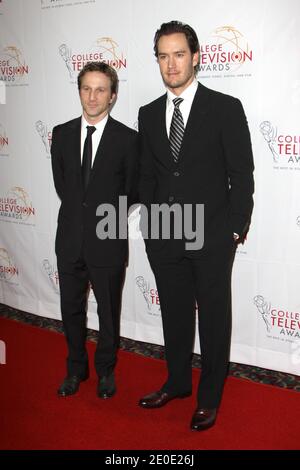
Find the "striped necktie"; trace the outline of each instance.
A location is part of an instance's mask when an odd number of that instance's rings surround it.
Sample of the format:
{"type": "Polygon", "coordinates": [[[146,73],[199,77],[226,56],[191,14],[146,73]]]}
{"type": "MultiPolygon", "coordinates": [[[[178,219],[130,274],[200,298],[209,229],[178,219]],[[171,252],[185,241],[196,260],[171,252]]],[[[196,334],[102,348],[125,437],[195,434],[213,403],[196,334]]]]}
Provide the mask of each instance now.
{"type": "Polygon", "coordinates": [[[174,106],[174,110],[170,128],[169,139],[171,150],[173,157],[175,163],[177,163],[182,142],[184,133],[184,123],[181,111],[180,111],[179,107],[183,100],[182,98],[176,98],[173,100],[174,106]]]}

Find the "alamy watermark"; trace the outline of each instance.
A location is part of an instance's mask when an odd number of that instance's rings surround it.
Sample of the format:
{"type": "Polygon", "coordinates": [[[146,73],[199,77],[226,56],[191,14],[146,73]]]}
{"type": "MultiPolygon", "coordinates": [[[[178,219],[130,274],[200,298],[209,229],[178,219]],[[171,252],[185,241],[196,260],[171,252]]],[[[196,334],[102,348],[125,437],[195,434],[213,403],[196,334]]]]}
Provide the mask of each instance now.
{"type": "MultiPolygon", "coordinates": [[[[181,239],[186,240],[185,245],[186,250],[200,250],[204,244],[204,204],[182,204],[175,203],[170,206],[165,203],[160,204],[151,204],[149,209],[143,204],[140,205],[140,228],[144,239],[158,240],[181,239]]],[[[114,204],[106,203],[100,204],[97,208],[96,215],[103,218],[97,223],[96,230],[97,237],[102,240],[107,239],[128,239],[128,215],[127,196],[119,196],[118,212],[114,204]]],[[[136,206],[132,206],[129,209],[130,212],[136,206]]]]}

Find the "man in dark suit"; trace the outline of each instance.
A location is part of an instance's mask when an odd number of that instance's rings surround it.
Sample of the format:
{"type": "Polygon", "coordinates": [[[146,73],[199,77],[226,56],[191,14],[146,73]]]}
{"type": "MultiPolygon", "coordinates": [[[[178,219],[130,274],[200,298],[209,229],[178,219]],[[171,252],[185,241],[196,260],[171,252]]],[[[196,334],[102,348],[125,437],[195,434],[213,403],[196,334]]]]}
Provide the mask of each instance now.
{"type": "MultiPolygon", "coordinates": [[[[61,200],[56,239],[56,249],[60,286],[62,318],[68,347],[67,375],[58,390],[58,395],[63,396],[71,395],[77,392],[81,381],[86,380],[89,374],[88,359],[85,343],[86,339],[86,309],[88,288],[91,283],[98,304],[99,336],[95,356],[95,366],[98,377],[97,393],[100,398],[108,398],[114,395],[116,388],[114,375],[119,337],[119,318],[123,281],[128,252],[127,236],[120,237],[109,232],[101,236],[96,228],[100,221],[96,214],[97,207],[103,204],[110,204],[116,212],[116,221],[119,221],[118,205],[120,196],[127,196],[129,205],[133,202],[135,195],[137,168],[137,133],[109,116],[109,110],[116,97],[118,84],[118,78],[114,69],[104,63],[93,62],[86,65],[78,75],[78,88],[83,111],[82,116],[57,126],[53,130],[51,154],[53,174],[56,191],[61,200]]],[[[105,215],[101,209],[98,214],[105,215]]]]}
{"type": "MultiPolygon", "coordinates": [[[[215,422],[228,367],[231,329],[231,273],[236,244],[243,241],[249,225],[253,204],[253,161],[249,131],[242,105],[238,99],[209,89],[197,82],[195,77],[199,63],[199,44],[195,31],[189,26],[177,21],[162,24],[155,36],[154,49],[167,93],[139,110],[139,127],[142,148],[140,181],[139,186],[140,200],[149,211],[152,204],[180,205],[185,216],[185,207],[190,206],[193,216],[186,222],[195,226],[196,205],[204,204],[204,247],[188,246],[186,237],[179,238],[174,235],[175,217],[171,218],[171,238],[166,240],[160,231],[160,239],[151,239],[150,231],[144,235],[147,253],[155,277],[160,299],[168,374],[167,380],[159,390],[142,398],[138,404],[145,408],[156,408],[166,405],[170,400],[190,395],[192,387],[191,360],[194,338],[195,312],[195,300],[198,304],[202,370],[197,396],[197,407],[192,417],[191,428],[198,431],[209,428],[215,422]]],[[[149,218],[145,224],[142,216],[142,228],[154,222],[149,218]]]]}

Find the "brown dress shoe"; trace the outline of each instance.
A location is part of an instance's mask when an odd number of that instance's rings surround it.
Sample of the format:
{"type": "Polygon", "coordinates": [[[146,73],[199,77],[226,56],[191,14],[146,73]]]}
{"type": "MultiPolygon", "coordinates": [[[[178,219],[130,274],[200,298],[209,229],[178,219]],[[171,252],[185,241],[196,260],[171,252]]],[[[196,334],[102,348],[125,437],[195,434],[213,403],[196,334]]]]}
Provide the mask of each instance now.
{"type": "Polygon", "coordinates": [[[207,429],[214,425],[214,424],[216,420],[217,410],[216,408],[212,409],[197,408],[192,418],[191,425],[191,429],[199,431],[207,429]]]}
{"type": "Polygon", "coordinates": [[[169,393],[161,391],[157,391],[146,396],[139,400],[139,406],[143,407],[144,408],[159,408],[165,405],[170,401],[176,398],[183,398],[187,397],[191,395],[191,391],[183,394],[175,395],[170,395],[169,393]]]}

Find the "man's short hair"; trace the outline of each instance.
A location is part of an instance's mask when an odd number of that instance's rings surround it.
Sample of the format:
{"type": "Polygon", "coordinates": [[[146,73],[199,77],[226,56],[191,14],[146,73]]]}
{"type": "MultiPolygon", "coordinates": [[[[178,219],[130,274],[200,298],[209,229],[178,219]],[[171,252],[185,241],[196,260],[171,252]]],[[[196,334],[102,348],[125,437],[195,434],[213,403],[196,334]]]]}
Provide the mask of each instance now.
{"type": "MultiPolygon", "coordinates": [[[[158,57],[158,44],[159,40],[162,36],[177,33],[183,33],[187,40],[191,53],[194,54],[197,52],[200,52],[200,48],[198,38],[196,33],[192,27],[187,24],[175,20],[167,23],[163,23],[157,31],[156,31],[154,39],[154,52],[156,57],[158,57]]],[[[196,74],[199,69],[199,62],[198,62],[194,68],[196,74]]],[[[199,56],[199,60],[200,62],[200,54],[199,56]]]]}
{"type": "Polygon", "coordinates": [[[114,68],[103,62],[88,62],[83,68],[78,75],[77,80],[78,88],[80,91],[83,76],[88,72],[94,72],[94,71],[103,73],[104,74],[110,79],[111,85],[111,92],[112,94],[116,94],[118,90],[118,82],[119,82],[117,73],[114,68]]]}

